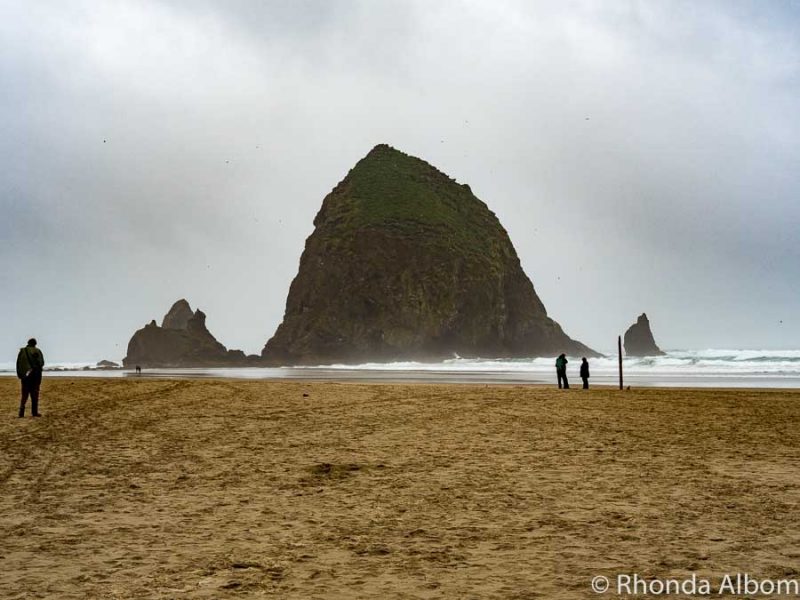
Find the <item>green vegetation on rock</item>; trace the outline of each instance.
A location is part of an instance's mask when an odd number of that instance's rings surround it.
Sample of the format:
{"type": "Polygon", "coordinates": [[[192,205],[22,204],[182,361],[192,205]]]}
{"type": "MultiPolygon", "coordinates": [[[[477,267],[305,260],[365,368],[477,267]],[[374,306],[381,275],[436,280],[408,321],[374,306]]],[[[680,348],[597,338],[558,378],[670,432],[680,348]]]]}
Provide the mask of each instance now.
{"type": "Polygon", "coordinates": [[[487,229],[501,235],[506,235],[495,216],[488,207],[474,196],[468,186],[456,184],[453,180],[424,161],[395,150],[385,145],[379,145],[352,169],[343,183],[334,190],[329,206],[330,214],[320,213],[326,219],[341,220],[341,226],[357,229],[375,228],[415,236],[423,232],[431,236],[427,242],[448,242],[453,250],[470,253],[493,250],[485,244],[492,239],[486,236],[487,229]]]}

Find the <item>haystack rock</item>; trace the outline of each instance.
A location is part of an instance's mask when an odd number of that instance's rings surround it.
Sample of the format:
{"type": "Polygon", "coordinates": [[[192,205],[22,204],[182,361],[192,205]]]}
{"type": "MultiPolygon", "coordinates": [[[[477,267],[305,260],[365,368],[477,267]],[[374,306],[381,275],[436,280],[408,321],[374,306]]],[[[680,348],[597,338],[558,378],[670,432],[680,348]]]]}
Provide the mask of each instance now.
{"type": "Polygon", "coordinates": [[[638,318],[636,323],[630,326],[624,335],[624,346],[626,355],[631,356],[658,356],[666,354],[659,349],[654,340],[649,321],[645,313],[642,313],[638,318]]]}
{"type": "Polygon", "coordinates": [[[128,345],[127,355],[123,361],[123,366],[129,368],[136,366],[147,367],[199,367],[222,366],[242,366],[249,361],[240,350],[228,350],[214,338],[205,325],[206,315],[200,310],[192,311],[187,300],[178,300],[164,317],[160,328],[154,320],[143,328],[135,332],[128,345]]]}
{"type": "Polygon", "coordinates": [[[431,360],[454,357],[530,357],[562,353],[592,356],[597,353],[569,337],[548,315],[532,284],[523,271],[511,241],[495,215],[466,185],[461,185],[426,162],[385,145],[378,145],[363,158],[324,200],[300,260],[299,270],[288,293],[284,319],[261,353],[268,364],[306,364],[357,363],[366,361],[431,360]]]}

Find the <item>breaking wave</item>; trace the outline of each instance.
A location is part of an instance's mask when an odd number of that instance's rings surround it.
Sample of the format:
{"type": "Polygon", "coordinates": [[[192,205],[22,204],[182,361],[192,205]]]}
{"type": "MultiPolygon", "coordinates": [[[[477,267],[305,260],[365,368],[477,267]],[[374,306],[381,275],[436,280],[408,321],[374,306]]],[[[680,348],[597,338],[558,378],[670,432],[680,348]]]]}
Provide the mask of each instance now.
{"type": "MultiPolygon", "coordinates": [[[[624,357],[623,368],[626,373],[648,375],[683,375],[687,376],[708,375],[752,376],[765,375],[777,376],[782,375],[800,377],[800,350],[747,350],[707,349],[703,350],[680,350],[668,351],[665,356],[651,357],[624,357]]],[[[304,367],[310,369],[382,370],[413,371],[511,372],[550,373],[554,368],[554,358],[508,359],[469,359],[456,357],[445,361],[433,363],[418,362],[368,363],[357,365],[331,365],[323,367],[304,367]]],[[[589,359],[593,375],[612,375],[617,372],[618,362],[616,355],[608,355],[604,357],[589,359]]],[[[569,357],[571,366],[577,367],[580,357],[569,357]]]]}

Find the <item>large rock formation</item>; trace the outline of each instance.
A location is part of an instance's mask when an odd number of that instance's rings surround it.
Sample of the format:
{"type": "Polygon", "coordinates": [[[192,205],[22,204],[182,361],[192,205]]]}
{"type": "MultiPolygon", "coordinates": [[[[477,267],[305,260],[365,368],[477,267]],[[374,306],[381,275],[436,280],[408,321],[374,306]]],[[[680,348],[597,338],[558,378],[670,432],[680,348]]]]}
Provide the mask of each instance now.
{"type": "Polygon", "coordinates": [[[206,315],[199,309],[193,312],[187,300],[178,300],[164,317],[160,328],[154,320],[144,327],[135,332],[128,345],[127,355],[123,361],[123,366],[129,368],[136,366],[147,367],[199,367],[222,366],[243,366],[253,361],[238,350],[228,350],[214,338],[205,325],[206,315]]]}
{"type": "Polygon", "coordinates": [[[642,313],[638,318],[636,323],[630,326],[624,335],[624,346],[626,355],[631,356],[658,356],[666,354],[659,349],[655,342],[650,326],[649,321],[645,313],[642,313]]]}
{"type": "Polygon", "coordinates": [[[270,364],[320,364],[346,362],[440,359],[446,357],[526,357],[561,354],[596,355],[591,349],[569,338],[549,316],[522,267],[506,231],[485,204],[473,195],[468,185],[460,185],[424,161],[381,144],[368,153],[328,195],[314,221],[315,230],[307,240],[298,273],[289,290],[284,319],[261,353],[270,364]]]}

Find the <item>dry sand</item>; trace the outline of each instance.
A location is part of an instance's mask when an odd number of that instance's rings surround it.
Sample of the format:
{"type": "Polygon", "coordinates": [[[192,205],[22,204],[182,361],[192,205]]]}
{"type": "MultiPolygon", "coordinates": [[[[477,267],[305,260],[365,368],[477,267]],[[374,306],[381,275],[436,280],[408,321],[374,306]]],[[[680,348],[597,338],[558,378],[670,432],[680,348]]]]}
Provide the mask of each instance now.
{"type": "Polygon", "coordinates": [[[16,419],[17,381],[0,378],[0,545],[0,598],[32,598],[597,598],[588,585],[595,574],[714,578],[739,571],[765,578],[800,578],[800,462],[800,391],[590,390],[560,391],[544,387],[247,382],[218,380],[45,379],[40,419],[16,419]]]}

